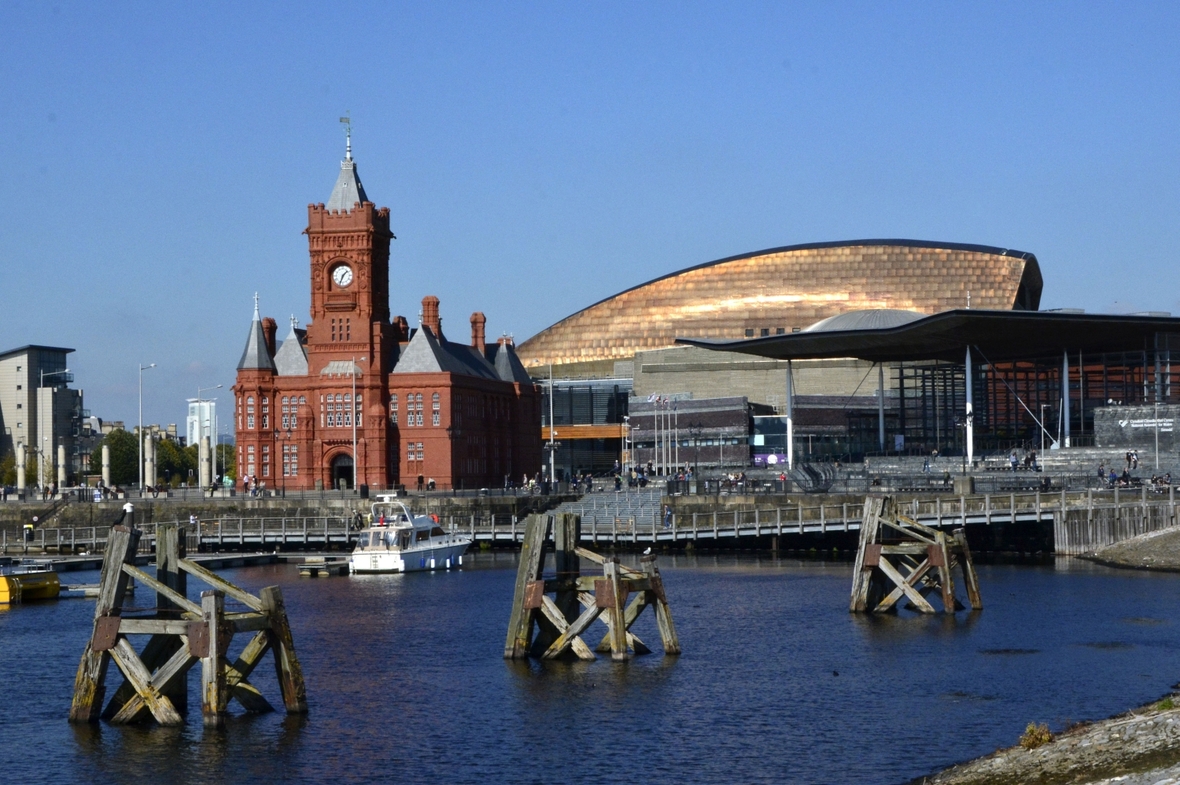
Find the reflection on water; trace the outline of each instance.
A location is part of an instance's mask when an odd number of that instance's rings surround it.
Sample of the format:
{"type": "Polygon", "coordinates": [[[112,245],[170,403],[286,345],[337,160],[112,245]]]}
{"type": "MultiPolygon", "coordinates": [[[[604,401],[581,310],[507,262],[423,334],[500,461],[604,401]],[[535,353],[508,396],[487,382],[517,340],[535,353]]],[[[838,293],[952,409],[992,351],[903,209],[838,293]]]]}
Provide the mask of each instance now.
{"type": "MultiPolygon", "coordinates": [[[[78,657],[90,630],[91,602],[76,600],[21,606],[0,615],[0,678],[20,689],[20,710],[0,714],[0,764],[12,781],[229,783],[266,782],[590,782],[619,777],[648,782],[900,782],[943,765],[1012,744],[1029,721],[1047,722],[1057,730],[1072,720],[1101,718],[1156,698],[1174,682],[1180,665],[1180,625],[1171,624],[1180,601],[1180,575],[1118,572],[1076,561],[1046,565],[980,565],[985,611],[926,617],[907,612],[876,618],[847,613],[850,564],[741,553],[662,556],[660,562],[685,654],[677,659],[654,654],[627,662],[506,662],[501,657],[517,562],[511,553],[475,553],[461,572],[300,580],[294,568],[280,565],[231,571],[231,578],[252,590],[279,582],[283,587],[308,685],[309,717],[235,715],[223,730],[207,731],[201,727],[195,673],[190,678],[191,711],[185,728],[72,726],[65,722],[78,657]]],[[[273,670],[266,662],[251,680],[280,706],[273,670]]],[[[659,648],[653,616],[644,614],[635,632],[659,648]]],[[[108,695],[119,682],[112,669],[108,695]]],[[[606,631],[597,624],[591,642],[606,631]]]]}

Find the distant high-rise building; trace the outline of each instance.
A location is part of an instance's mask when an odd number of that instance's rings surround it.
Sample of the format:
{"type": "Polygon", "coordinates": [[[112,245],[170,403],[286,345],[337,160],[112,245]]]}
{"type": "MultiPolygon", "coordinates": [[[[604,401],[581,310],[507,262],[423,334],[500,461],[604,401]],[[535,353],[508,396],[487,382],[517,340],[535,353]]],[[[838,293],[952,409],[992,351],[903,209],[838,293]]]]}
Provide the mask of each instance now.
{"type": "Polygon", "coordinates": [[[201,437],[210,437],[211,444],[216,443],[215,433],[217,427],[216,408],[216,401],[208,399],[195,399],[188,399],[188,410],[186,420],[186,444],[191,445],[198,444],[201,437]]]}
{"type": "Polygon", "coordinates": [[[40,482],[46,485],[57,483],[58,447],[64,447],[67,482],[74,482],[85,467],[78,440],[84,418],[90,415],[83,408],[83,391],[67,388],[74,378],[67,368],[66,356],[75,350],[68,348],[29,345],[0,353],[0,456],[13,452],[17,445],[24,445],[27,455],[36,456],[37,464],[44,469],[26,479],[30,486],[40,482]]]}

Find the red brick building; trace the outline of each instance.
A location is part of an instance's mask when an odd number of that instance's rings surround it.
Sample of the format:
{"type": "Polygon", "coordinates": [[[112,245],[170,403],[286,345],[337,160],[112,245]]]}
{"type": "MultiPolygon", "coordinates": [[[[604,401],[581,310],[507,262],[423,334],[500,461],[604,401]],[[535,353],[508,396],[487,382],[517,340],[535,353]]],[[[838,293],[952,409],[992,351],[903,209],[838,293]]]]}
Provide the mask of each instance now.
{"type": "Polygon", "coordinates": [[[423,298],[419,328],[410,329],[405,317],[389,317],[389,251],[392,238],[388,208],[376,208],[363,191],[349,147],[329,203],[309,205],[307,233],[310,253],[311,321],[299,331],[293,318],[286,338],[276,346],[277,322],[259,317],[257,304],[233,390],[239,479],[252,476],[269,488],[352,487],[355,466],[356,483],[376,488],[434,482],[438,488],[501,487],[508,477],[516,481],[541,469],[541,393],[521,365],[510,338],[487,345],[483,313],[472,314],[470,343],[453,343],[443,336],[438,297],[423,298]]]}

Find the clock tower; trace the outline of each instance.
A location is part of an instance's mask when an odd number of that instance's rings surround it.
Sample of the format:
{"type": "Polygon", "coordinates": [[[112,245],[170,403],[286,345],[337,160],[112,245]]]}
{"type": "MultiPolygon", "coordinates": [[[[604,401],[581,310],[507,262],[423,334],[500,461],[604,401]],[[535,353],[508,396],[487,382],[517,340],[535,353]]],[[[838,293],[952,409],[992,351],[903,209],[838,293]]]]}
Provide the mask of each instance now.
{"type": "Polygon", "coordinates": [[[391,233],[388,208],[378,208],[367,198],[352,157],[350,141],[328,204],[309,204],[307,233],[309,246],[311,283],[311,322],[307,328],[307,348],[310,374],[319,374],[330,362],[354,360],[365,372],[387,373],[390,369],[395,338],[389,316],[389,254],[391,233]]]}

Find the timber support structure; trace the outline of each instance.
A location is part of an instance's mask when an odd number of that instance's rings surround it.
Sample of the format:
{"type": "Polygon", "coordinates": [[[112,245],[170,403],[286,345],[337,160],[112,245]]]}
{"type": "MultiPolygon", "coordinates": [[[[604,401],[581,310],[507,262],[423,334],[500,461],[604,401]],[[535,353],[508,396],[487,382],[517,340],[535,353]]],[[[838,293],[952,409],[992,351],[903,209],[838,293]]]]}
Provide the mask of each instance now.
{"type": "Polygon", "coordinates": [[[896,610],[898,602],[905,598],[915,611],[933,614],[936,610],[926,597],[931,594],[938,595],[944,612],[952,613],[965,607],[955,597],[953,573],[955,567],[961,568],[968,601],[972,610],[983,610],[977,576],[963,528],[957,528],[949,535],[898,513],[893,498],[889,496],[870,496],[865,499],[858,550],[854,566],[850,606],[850,612],[882,613],[896,610]]]}
{"type": "Polygon", "coordinates": [[[596,653],[610,653],[613,660],[622,661],[633,655],[652,652],[630,629],[645,607],[652,606],[665,655],[680,655],[680,645],[654,553],[640,557],[640,571],[621,565],[616,557],[605,557],[580,546],[580,516],[574,514],[534,515],[527,518],[504,656],[508,659],[576,657],[585,660],[596,660],[596,653]],[[555,575],[547,579],[544,574],[547,539],[552,528],[555,547],[555,575]],[[597,620],[607,625],[607,632],[593,649],[583,638],[597,620]],[[601,567],[601,575],[581,575],[582,559],[601,567]]]}
{"type": "Polygon", "coordinates": [[[156,568],[154,576],[133,565],[141,531],[121,525],[112,527],[103,563],[91,637],[84,650],[77,674],[69,718],[72,723],[94,723],[101,718],[120,724],[153,718],[162,725],[182,725],[187,702],[187,673],[200,662],[203,724],[214,728],[224,725],[229,699],[235,699],[249,712],[273,711],[271,704],[248,679],[267,651],[273,654],[280,689],[287,714],[307,713],[306,690],[279,587],[266,587],[258,598],[185,557],[184,537],[175,524],[161,526],[157,535],[156,568]],[[135,608],[124,604],[130,579],[156,592],[154,608],[135,608]],[[105,676],[112,660],[125,678],[104,708],[105,676]],[[212,587],[201,594],[199,604],[186,596],[189,575],[212,587]],[[236,658],[229,654],[231,640],[238,633],[253,633],[236,658]],[[149,636],[145,646],[137,651],[129,636],[149,636]],[[227,599],[244,608],[226,611],[227,599]]]}

